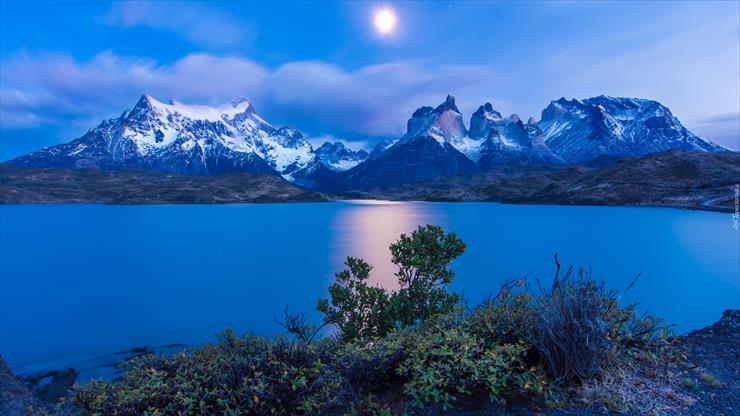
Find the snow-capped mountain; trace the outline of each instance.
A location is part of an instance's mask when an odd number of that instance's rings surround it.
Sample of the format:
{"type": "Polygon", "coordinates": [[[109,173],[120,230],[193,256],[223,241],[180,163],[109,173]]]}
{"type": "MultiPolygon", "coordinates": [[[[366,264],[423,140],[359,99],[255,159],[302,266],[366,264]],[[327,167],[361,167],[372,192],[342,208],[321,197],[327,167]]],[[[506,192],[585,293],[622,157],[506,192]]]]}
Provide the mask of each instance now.
{"type": "Polygon", "coordinates": [[[673,149],[709,152],[727,151],[722,147],[695,135],[683,127],[669,109],[655,101],[601,96],[580,101],[562,99],[552,102],[542,113],[542,121],[536,122],[531,116],[525,125],[517,114],[505,117],[487,102],[472,114],[468,131],[453,96],[448,95],[445,101],[435,108],[423,107],[416,110],[408,121],[406,133],[399,139],[389,139],[377,145],[366,161],[342,174],[342,187],[374,187],[451,175],[465,175],[500,165],[556,165],[586,163],[598,157],[640,156],[650,153],[673,149]]]}
{"type": "Polygon", "coordinates": [[[604,95],[583,100],[567,100],[563,98],[551,102],[542,112],[542,119],[537,125],[543,133],[545,144],[569,163],[584,163],[602,155],[611,156],[640,156],[650,153],[674,149],[693,151],[715,152],[726,151],[723,147],[697,136],[682,126],[679,121],[668,108],[655,101],[642,99],[609,97],[604,95]]]}
{"type": "Polygon", "coordinates": [[[487,102],[472,114],[468,130],[454,99],[450,94],[438,107],[422,107],[416,110],[408,121],[406,134],[399,138],[390,138],[376,145],[371,153],[351,150],[341,143],[325,143],[315,150],[298,130],[290,127],[274,127],[258,116],[248,100],[239,98],[228,104],[216,107],[189,105],[174,101],[166,105],[145,94],[130,111],[123,112],[120,117],[104,121],[81,137],[68,143],[42,149],[8,162],[21,167],[49,168],[148,169],[192,175],[210,175],[237,172],[277,174],[301,186],[324,189],[344,189],[375,187],[434,178],[440,176],[467,175],[501,165],[553,165],[591,163],[595,159],[642,155],[672,149],[702,152],[724,152],[728,150],[695,135],[682,126],[666,107],[655,101],[601,96],[582,100],[561,99],[550,103],[543,111],[539,123],[530,117],[525,125],[517,114],[505,118],[487,102]]]}
{"type": "Polygon", "coordinates": [[[335,182],[327,185],[339,189],[372,188],[417,181],[443,176],[454,176],[474,173],[478,171],[477,165],[448,142],[442,142],[430,135],[423,135],[398,142],[376,156],[369,158],[355,167],[339,175],[335,182]]]}
{"type": "Polygon", "coordinates": [[[317,159],[327,167],[336,171],[343,171],[351,168],[355,166],[366,159],[369,154],[363,150],[353,150],[347,147],[341,142],[330,143],[326,142],[314,151],[317,159]]]}
{"type": "Polygon", "coordinates": [[[542,134],[534,124],[524,125],[518,115],[514,114],[507,118],[503,117],[490,103],[486,103],[471,115],[469,132],[465,127],[462,115],[456,106],[454,96],[448,95],[444,103],[435,108],[429,107],[422,107],[415,111],[407,124],[407,132],[398,143],[407,142],[414,138],[424,135],[430,136],[441,143],[448,143],[483,168],[496,164],[527,163],[545,164],[550,163],[563,163],[562,159],[553,153],[545,144],[542,134]]]}
{"type": "Polygon", "coordinates": [[[493,109],[491,103],[486,103],[477,110],[471,117],[468,147],[460,150],[464,151],[475,160],[482,169],[495,165],[508,164],[562,164],[563,160],[546,146],[541,130],[531,120],[525,125],[518,115],[514,114],[507,118],[503,118],[500,113],[493,109]]]}
{"type": "MultiPolygon", "coordinates": [[[[290,180],[301,176],[307,170],[314,170],[325,161],[315,153],[311,145],[298,130],[290,127],[274,127],[258,116],[249,101],[243,98],[237,98],[228,104],[217,107],[184,104],[176,101],[166,104],[144,94],[131,110],[123,112],[119,118],[107,120],[72,142],[42,149],[11,161],[13,165],[33,167],[84,168],[117,169],[138,168],[199,175],[209,175],[236,172],[263,173],[277,173],[290,180]]],[[[353,156],[358,163],[363,153],[350,154],[348,149],[347,154],[334,160],[329,157],[325,159],[330,169],[340,171],[354,165],[347,159],[353,156]]]]}
{"type": "Polygon", "coordinates": [[[407,123],[407,132],[401,140],[401,143],[417,137],[426,135],[432,137],[441,143],[445,142],[455,145],[461,145],[468,132],[464,125],[461,114],[457,107],[453,96],[448,95],[445,102],[434,108],[425,106],[417,109],[407,123]]]}
{"type": "Polygon", "coordinates": [[[398,140],[390,139],[379,144],[364,162],[344,173],[341,182],[343,187],[374,187],[444,176],[471,174],[494,165],[511,164],[563,164],[563,160],[549,149],[545,143],[542,133],[535,124],[524,124],[516,114],[506,119],[487,102],[472,115],[469,132],[465,127],[462,115],[457,107],[453,96],[448,95],[443,103],[434,108],[425,106],[416,110],[408,121],[406,133],[398,140]]]}

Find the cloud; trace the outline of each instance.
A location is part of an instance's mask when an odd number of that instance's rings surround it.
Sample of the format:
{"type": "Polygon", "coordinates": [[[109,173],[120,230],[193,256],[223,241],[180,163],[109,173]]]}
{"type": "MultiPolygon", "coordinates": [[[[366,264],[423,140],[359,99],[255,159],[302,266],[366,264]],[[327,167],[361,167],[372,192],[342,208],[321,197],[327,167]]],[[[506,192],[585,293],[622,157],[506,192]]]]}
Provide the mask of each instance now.
{"type": "Polygon", "coordinates": [[[685,126],[695,133],[703,137],[709,138],[715,142],[728,148],[735,150],[740,150],[740,113],[724,113],[686,120],[685,126]]]}
{"type": "Polygon", "coordinates": [[[65,54],[22,54],[1,63],[0,83],[2,128],[30,127],[40,124],[86,123],[117,115],[125,109],[132,107],[140,94],[148,93],[162,100],[177,99],[185,102],[215,104],[226,102],[238,95],[248,96],[262,116],[277,124],[290,124],[314,136],[330,134],[340,137],[377,137],[402,134],[409,115],[419,106],[438,104],[447,93],[459,94],[461,110],[468,114],[484,101],[485,91],[493,91],[496,83],[496,74],[489,67],[452,65],[432,66],[413,61],[394,62],[363,67],[350,71],[322,61],[295,61],[272,69],[241,56],[220,56],[204,53],[190,54],[170,64],[162,64],[150,59],[123,57],[110,52],[102,52],[89,60],[80,62],[65,54]]]}
{"type": "Polygon", "coordinates": [[[109,11],[102,19],[107,24],[129,28],[140,26],[171,31],[196,44],[216,48],[236,45],[245,40],[249,30],[249,26],[214,8],[190,2],[180,1],[156,1],[133,0],[121,2],[115,2],[109,11]]]}

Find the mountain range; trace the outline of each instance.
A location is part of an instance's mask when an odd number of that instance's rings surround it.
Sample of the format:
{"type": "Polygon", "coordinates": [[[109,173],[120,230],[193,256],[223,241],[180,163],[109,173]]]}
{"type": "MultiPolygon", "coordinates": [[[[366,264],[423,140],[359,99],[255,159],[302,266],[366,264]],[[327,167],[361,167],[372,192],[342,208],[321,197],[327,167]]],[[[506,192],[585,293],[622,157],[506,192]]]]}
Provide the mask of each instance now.
{"type": "Polygon", "coordinates": [[[728,150],[687,130],[668,108],[655,101],[641,99],[600,96],[582,100],[562,98],[551,102],[542,112],[540,122],[530,118],[525,124],[516,113],[505,118],[488,103],[483,104],[472,114],[467,128],[453,96],[449,96],[437,107],[422,107],[416,110],[408,121],[406,133],[400,138],[390,138],[378,144],[370,153],[351,149],[340,142],[327,142],[315,149],[299,130],[291,127],[275,127],[261,118],[248,100],[240,97],[222,106],[187,105],[173,100],[166,104],[144,94],[132,109],[125,111],[117,118],[106,120],[80,137],[68,143],[47,147],[7,162],[15,167],[70,169],[91,168],[105,170],[139,169],[181,174],[206,176],[239,173],[279,175],[291,182],[304,187],[332,191],[376,188],[443,177],[471,175],[504,166],[564,166],[603,163],[629,156],[639,156],[675,149],[691,152],[724,152],[728,150]]]}

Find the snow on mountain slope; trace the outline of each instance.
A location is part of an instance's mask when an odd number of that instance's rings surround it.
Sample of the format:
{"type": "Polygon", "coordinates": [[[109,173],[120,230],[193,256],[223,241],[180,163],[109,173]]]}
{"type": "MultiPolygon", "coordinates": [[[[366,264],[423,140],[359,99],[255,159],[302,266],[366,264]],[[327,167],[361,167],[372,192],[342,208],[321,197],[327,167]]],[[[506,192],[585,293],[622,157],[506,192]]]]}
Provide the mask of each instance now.
{"type": "MultiPolygon", "coordinates": [[[[151,169],[179,173],[205,175],[235,172],[277,173],[288,179],[318,162],[312,146],[298,130],[288,127],[274,127],[258,116],[249,101],[239,97],[228,104],[215,107],[199,105],[188,105],[175,101],[166,104],[144,94],[134,107],[116,119],[107,120],[72,142],[43,149],[13,160],[11,164],[32,167],[94,168],[109,169],[134,168],[151,169]]],[[[339,163],[332,169],[341,170],[347,165],[339,163]]]]}
{"type": "Polygon", "coordinates": [[[429,136],[441,143],[449,143],[454,146],[459,145],[463,142],[467,134],[462,118],[462,116],[455,103],[455,98],[449,94],[444,102],[435,108],[429,107],[421,107],[415,111],[407,123],[407,132],[398,143],[403,143],[420,136],[429,136]]]}
{"type": "Polygon", "coordinates": [[[582,100],[556,100],[546,107],[539,122],[530,119],[525,125],[517,114],[505,118],[488,103],[481,106],[471,117],[468,131],[452,96],[448,95],[443,103],[436,107],[420,107],[408,121],[406,133],[399,139],[388,139],[378,144],[369,155],[363,151],[354,151],[339,143],[325,143],[315,150],[299,131],[290,127],[274,127],[258,116],[248,100],[240,98],[221,106],[188,105],[175,101],[165,104],[145,94],[130,111],[125,111],[117,118],[106,120],[79,138],[67,143],[42,149],[7,162],[20,167],[47,168],[148,169],[192,175],[212,175],[236,172],[277,174],[301,186],[330,189],[338,184],[345,186],[379,186],[411,180],[429,179],[441,175],[464,175],[499,165],[587,163],[598,157],[638,156],[671,149],[705,152],[724,152],[728,150],[695,135],[683,127],[669,109],[655,101],[601,96],[582,100]]]}
{"type": "Polygon", "coordinates": [[[427,135],[432,137],[441,144],[448,143],[482,167],[504,163],[562,163],[562,159],[549,150],[541,137],[541,132],[530,125],[525,126],[516,114],[506,119],[489,103],[485,103],[471,116],[469,132],[465,127],[461,114],[455,104],[455,98],[448,95],[444,103],[435,108],[429,107],[422,107],[415,111],[407,124],[407,133],[395,146],[405,143],[416,137],[427,135]]]}
{"type": "Polygon", "coordinates": [[[353,150],[344,145],[342,142],[334,142],[336,143],[325,142],[318,148],[315,151],[316,158],[326,166],[331,169],[337,171],[345,171],[355,166],[366,159],[369,154],[363,150],[353,150]]]}
{"type": "Polygon", "coordinates": [[[718,145],[695,135],[681,125],[679,121],[668,108],[655,101],[642,99],[609,97],[604,95],[583,100],[567,100],[563,98],[551,102],[542,112],[542,120],[536,125],[542,130],[545,142],[549,147],[567,161],[573,163],[586,162],[602,155],[613,156],[640,156],[650,153],[673,149],[716,152],[727,150],[718,145]]]}

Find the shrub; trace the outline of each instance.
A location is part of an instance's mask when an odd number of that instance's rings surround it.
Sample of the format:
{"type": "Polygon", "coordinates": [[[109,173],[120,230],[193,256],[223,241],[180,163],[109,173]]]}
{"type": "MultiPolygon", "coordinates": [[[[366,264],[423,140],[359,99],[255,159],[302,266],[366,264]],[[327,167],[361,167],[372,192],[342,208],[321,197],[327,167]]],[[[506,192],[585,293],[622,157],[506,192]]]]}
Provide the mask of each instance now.
{"type": "Polygon", "coordinates": [[[155,414],[219,414],[232,415],[248,413],[256,415],[279,414],[315,414],[335,407],[349,400],[342,396],[341,376],[328,365],[333,349],[329,343],[296,343],[283,338],[269,340],[255,336],[237,337],[228,331],[221,336],[218,344],[201,347],[188,354],[181,354],[172,358],[145,356],[131,362],[123,378],[112,383],[94,382],[77,387],[74,400],[84,412],[97,415],[120,414],[124,415],[155,414]]]}
{"type": "Polygon", "coordinates": [[[423,321],[431,317],[452,312],[459,302],[459,295],[447,292],[447,287],[453,280],[455,273],[449,269],[450,263],[464,252],[467,245],[453,233],[446,234],[440,226],[428,225],[412,232],[410,237],[405,234],[401,235],[398,241],[390,246],[393,264],[398,266],[397,276],[400,288],[391,300],[392,313],[401,325],[406,326],[418,321],[423,321]]]}
{"type": "Polygon", "coordinates": [[[408,381],[404,386],[404,392],[411,397],[415,406],[422,407],[430,402],[441,404],[444,411],[452,406],[453,402],[464,396],[485,394],[492,401],[504,402],[506,397],[517,391],[528,391],[541,393],[545,386],[544,380],[538,376],[537,370],[526,366],[523,359],[528,347],[524,342],[501,344],[492,343],[475,333],[462,321],[451,325],[447,322],[442,324],[436,323],[415,335],[405,359],[398,367],[397,373],[407,377],[408,381]]]}
{"type": "Polygon", "coordinates": [[[324,314],[324,321],[338,326],[342,340],[347,341],[363,338],[376,338],[384,336],[393,329],[394,322],[389,310],[390,296],[383,288],[369,286],[366,282],[372,269],[364,260],[348,257],[345,263],[348,268],[335,275],[335,283],[329,287],[329,293],[332,303],[325,299],[320,299],[316,310],[324,314]]]}
{"type": "Polygon", "coordinates": [[[391,245],[392,262],[398,266],[397,276],[400,288],[396,293],[389,293],[383,288],[371,286],[367,284],[372,267],[363,260],[348,257],[345,263],[348,268],[336,274],[336,281],[329,288],[330,299],[320,299],[317,308],[324,316],[324,322],[334,324],[339,330],[341,339],[346,342],[364,338],[375,339],[382,337],[399,327],[405,327],[434,316],[452,312],[458,303],[460,296],[448,292],[446,288],[455,276],[448,264],[464,252],[465,244],[453,233],[446,234],[440,226],[427,225],[418,228],[409,236],[402,234],[397,242],[391,245]]]}
{"type": "Polygon", "coordinates": [[[605,368],[618,366],[629,350],[647,345],[664,331],[657,320],[649,317],[641,319],[637,317],[635,305],[619,306],[619,294],[613,289],[607,290],[602,282],[598,282],[593,278],[591,270],[579,269],[577,273],[571,267],[561,277],[559,265],[551,289],[532,295],[530,310],[520,330],[544,360],[546,368],[555,383],[576,384],[595,379],[602,375],[605,368]]]}

